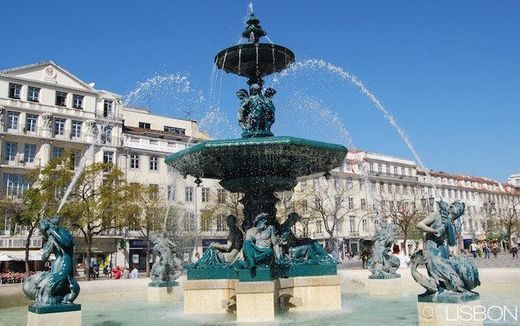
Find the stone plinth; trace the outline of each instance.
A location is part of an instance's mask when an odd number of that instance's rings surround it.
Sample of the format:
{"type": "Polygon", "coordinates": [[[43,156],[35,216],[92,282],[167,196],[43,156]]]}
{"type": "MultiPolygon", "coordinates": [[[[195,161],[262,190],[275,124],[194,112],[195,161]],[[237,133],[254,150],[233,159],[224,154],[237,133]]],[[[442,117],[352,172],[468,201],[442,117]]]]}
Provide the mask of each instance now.
{"type": "Polygon", "coordinates": [[[237,322],[266,322],[273,321],[278,307],[279,280],[274,280],[272,281],[244,282],[238,282],[236,285],[236,294],[237,322]]]}
{"type": "Polygon", "coordinates": [[[234,308],[235,298],[235,286],[236,280],[218,279],[213,279],[211,280],[188,280],[183,283],[184,295],[184,312],[187,314],[222,314],[226,313],[234,308]]]}
{"type": "Polygon", "coordinates": [[[291,309],[291,311],[321,311],[340,310],[342,305],[341,298],[341,277],[334,275],[328,275],[326,276],[316,276],[296,277],[285,279],[280,279],[280,296],[285,298],[284,303],[287,309],[291,309]]]}
{"type": "Polygon", "coordinates": [[[77,304],[69,304],[65,305],[45,306],[36,306],[32,305],[28,307],[27,322],[27,326],[81,326],[81,305],[77,304]]]}
{"type": "Polygon", "coordinates": [[[470,326],[480,326],[484,325],[485,313],[485,308],[481,306],[480,300],[475,300],[462,303],[449,303],[427,302],[418,302],[417,304],[419,324],[421,326],[453,326],[457,325],[470,326]]]}
{"type": "Polygon", "coordinates": [[[148,293],[147,291],[148,302],[153,303],[176,303],[180,301],[182,295],[180,286],[176,285],[176,286],[165,287],[148,286],[148,293]]]}
{"type": "Polygon", "coordinates": [[[401,278],[380,279],[369,278],[367,284],[369,296],[375,296],[386,297],[384,296],[392,297],[401,296],[401,278]]]}

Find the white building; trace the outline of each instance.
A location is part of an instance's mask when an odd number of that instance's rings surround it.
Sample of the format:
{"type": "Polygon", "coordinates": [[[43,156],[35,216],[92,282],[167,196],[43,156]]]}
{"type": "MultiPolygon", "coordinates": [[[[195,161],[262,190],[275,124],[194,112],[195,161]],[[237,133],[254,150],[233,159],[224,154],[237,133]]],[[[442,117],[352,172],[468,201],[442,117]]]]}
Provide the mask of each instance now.
{"type": "Polygon", "coordinates": [[[520,187],[520,173],[515,173],[517,174],[512,174],[508,179],[508,183],[511,185],[520,187]]]}

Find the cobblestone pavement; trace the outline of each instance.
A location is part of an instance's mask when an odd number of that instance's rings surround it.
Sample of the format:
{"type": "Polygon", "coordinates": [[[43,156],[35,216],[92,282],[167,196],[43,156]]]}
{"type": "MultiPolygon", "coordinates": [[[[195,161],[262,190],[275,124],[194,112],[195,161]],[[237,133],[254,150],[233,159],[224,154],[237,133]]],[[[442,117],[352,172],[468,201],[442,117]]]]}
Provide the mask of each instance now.
{"type": "MultiPolygon", "coordinates": [[[[470,254],[466,255],[478,268],[515,268],[520,268],[520,258],[512,258],[511,254],[502,253],[497,255],[497,257],[491,256],[491,258],[486,258],[481,257],[473,258],[470,254]]],[[[338,268],[343,269],[362,269],[362,264],[361,260],[357,258],[354,258],[349,261],[338,266],[338,268]]]]}

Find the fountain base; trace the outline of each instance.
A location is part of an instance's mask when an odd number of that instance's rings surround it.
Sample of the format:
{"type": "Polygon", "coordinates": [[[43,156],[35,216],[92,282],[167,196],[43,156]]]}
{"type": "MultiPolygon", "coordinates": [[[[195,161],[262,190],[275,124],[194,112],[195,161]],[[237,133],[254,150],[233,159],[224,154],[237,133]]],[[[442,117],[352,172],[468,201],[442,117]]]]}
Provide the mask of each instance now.
{"type": "Polygon", "coordinates": [[[188,280],[183,283],[184,297],[184,312],[187,314],[224,314],[234,310],[235,286],[237,281],[233,279],[212,279],[210,280],[188,280]]]}
{"type": "Polygon", "coordinates": [[[380,297],[389,296],[399,296],[401,293],[401,278],[380,279],[374,278],[369,278],[367,283],[369,295],[372,296],[382,296],[380,297]]]}
{"type": "Polygon", "coordinates": [[[32,305],[28,307],[27,320],[27,326],[42,326],[46,325],[61,326],[81,326],[81,305],[77,304],[65,304],[59,305],[40,306],[32,305]]]}
{"type": "Polygon", "coordinates": [[[181,290],[178,284],[175,286],[171,286],[169,287],[165,286],[159,287],[161,286],[148,286],[147,296],[148,302],[153,303],[176,303],[180,301],[181,297],[181,290]]]}
{"type": "Polygon", "coordinates": [[[321,311],[340,310],[342,305],[341,298],[341,280],[339,276],[318,276],[296,277],[285,279],[280,279],[280,289],[281,305],[284,310],[299,311],[321,311]]]}
{"type": "Polygon", "coordinates": [[[239,322],[269,322],[275,320],[275,315],[278,309],[278,300],[280,283],[277,279],[272,281],[248,282],[238,282],[236,288],[236,298],[237,320],[239,322]]]}

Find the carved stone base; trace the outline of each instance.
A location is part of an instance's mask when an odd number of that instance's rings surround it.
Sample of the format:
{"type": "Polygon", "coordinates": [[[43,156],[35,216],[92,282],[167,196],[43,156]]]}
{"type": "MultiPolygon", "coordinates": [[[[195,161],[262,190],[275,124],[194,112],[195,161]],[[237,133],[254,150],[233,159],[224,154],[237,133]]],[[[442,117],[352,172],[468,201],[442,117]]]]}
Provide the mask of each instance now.
{"type": "Polygon", "coordinates": [[[180,301],[182,295],[180,286],[176,286],[168,287],[159,287],[149,286],[147,295],[148,299],[148,302],[153,303],[176,303],[180,301]]]}
{"type": "Polygon", "coordinates": [[[219,279],[221,280],[214,279],[212,280],[188,280],[183,283],[184,295],[184,312],[187,314],[224,314],[235,309],[235,286],[236,280],[219,279]]]}
{"type": "Polygon", "coordinates": [[[401,278],[381,279],[371,279],[369,278],[367,282],[368,292],[370,296],[378,296],[382,297],[387,296],[391,297],[396,296],[401,296],[401,278]]]}
{"type": "Polygon", "coordinates": [[[341,278],[335,275],[333,276],[317,276],[297,277],[285,279],[280,279],[280,298],[282,307],[286,310],[297,311],[321,311],[340,310],[342,305],[341,298],[341,278]]]}
{"type": "Polygon", "coordinates": [[[81,305],[73,304],[71,305],[65,305],[49,306],[48,307],[29,306],[27,317],[27,326],[81,326],[81,305]]]}
{"type": "Polygon", "coordinates": [[[236,286],[237,322],[267,322],[275,320],[275,314],[278,309],[279,280],[274,280],[272,281],[248,282],[238,282],[236,286]]]}
{"type": "Polygon", "coordinates": [[[451,326],[455,325],[474,326],[483,326],[485,317],[483,310],[478,308],[481,307],[480,299],[463,303],[444,303],[422,302],[417,303],[419,326],[451,326]]]}

